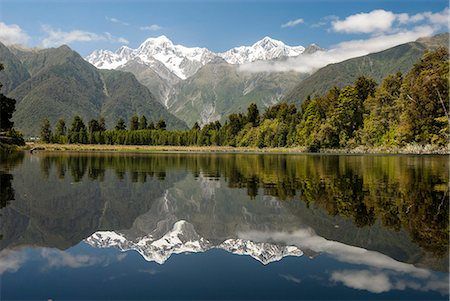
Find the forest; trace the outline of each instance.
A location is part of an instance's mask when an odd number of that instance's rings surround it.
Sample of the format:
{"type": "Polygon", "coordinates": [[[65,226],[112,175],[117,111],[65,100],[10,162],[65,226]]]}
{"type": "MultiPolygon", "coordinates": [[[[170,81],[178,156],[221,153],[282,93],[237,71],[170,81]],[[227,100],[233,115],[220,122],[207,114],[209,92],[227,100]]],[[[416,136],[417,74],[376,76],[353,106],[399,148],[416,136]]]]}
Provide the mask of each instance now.
{"type": "Polygon", "coordinates": [[[237,113],[229,115],[223,125],[218,121],[201,126],[197,123],[189,130],[167,130],[165,120],[147,122],[146,116],[132,116],[128,128],[123,119],[119,119],[114,129],[106,129],[104,118],[90,120],[86,125],[80,116],[75,115],[69,127],[62,118],[52,127],[47,118],[41,123],[41,141],[48,143],[64,143],[130,145],[221,146],[248,147],[304,147],[309,151],[319,151],[324,148],[343,148],[361,146],[374,146],[401,147],[409,144],[447,146],[449,136],[449,68],[448,49],[442,47],[434,51],[426,53],[407,74],[398,73],[389,75],[378,84],[371,78],[361,76],[351,85],[341,89],[334,87],[324,95],[308,96],[298,109],[294,104],[281,103],[267,108],[262,114],[254,102],[249,106],[246,113],[237,113]]]}

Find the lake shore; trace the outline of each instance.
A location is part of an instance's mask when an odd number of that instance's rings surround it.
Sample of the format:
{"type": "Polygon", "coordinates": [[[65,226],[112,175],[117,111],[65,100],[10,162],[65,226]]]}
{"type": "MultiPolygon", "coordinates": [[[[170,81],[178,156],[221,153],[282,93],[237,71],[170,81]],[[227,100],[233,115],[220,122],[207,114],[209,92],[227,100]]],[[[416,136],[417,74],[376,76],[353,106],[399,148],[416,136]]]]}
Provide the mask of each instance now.
{"type": "MultiPolygon", "coordinates": [[[[28,142],[22,149],[28,151],[34,150],[41,151],[51,151],[62,152],[66,151],[85,152],[124,152],[147,153],[157,153],[161,152],[168,153],[283,153],[310,154],[305,147],[277,148],[236,147],[226,146],[160,146],[138,145],[110,145],[88,144],[49,144],[28,142]]],[[[450,155],[450,149],[428,145],[423,146],[415,145],[408,145],[401,148],[373,147],[360,146],[353,148],[327,149],[322,149],[317,153],[324,154],[398,154],[431,155],[450,155]]]]}

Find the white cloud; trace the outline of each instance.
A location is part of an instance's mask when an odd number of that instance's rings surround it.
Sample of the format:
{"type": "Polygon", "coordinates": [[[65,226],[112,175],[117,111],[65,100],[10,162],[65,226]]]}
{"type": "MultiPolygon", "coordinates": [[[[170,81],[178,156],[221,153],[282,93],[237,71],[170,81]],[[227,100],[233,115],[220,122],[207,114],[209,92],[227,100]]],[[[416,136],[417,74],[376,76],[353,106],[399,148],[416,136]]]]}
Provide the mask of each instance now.
{"type": "Polygon", "coordinates": [[[0,277],[3,273],[8,272],[13,273],[20,269],[20,267],[24,264],[27,259],[24,253],[24,252],[9,250],[6,249],[0,252],[0,277]]]}
{"type": "Polygon", "coordinates": [[[449,9],[445,8],[443,11],[435,13],[429,12],[424,12],[413,15],[410,15],[406,13],[402,13],[396,14],[390,11],[386,11],[381,9],[372,11],[368,13],[360,13],[348,16],[343,20],[336,19],[332,21],[332,30],[336,32],[351,33],[362,33],[367,34],[393,32],[401,30],[401,25],[412,24],[421,22],[425,24],[441,27],[442,26],[448,26],[449,20],[449,9]]]}
{"type": "Polygon", "coordinates": [[[281,28],[291,27],[295,27],[296,25],[304,23],[304,19],[300,18],[299,19],[291,20],[286,23],[281,25],[281,28]]]}
{"type": "Polygon", "coordinates": [[[18,25],[14,24],[12,24],[8,25],[2,22],[0,22],[0,41],[6,45],[20,44],[25,45],[27,44],[30,39],[30,38],[27,33],[22,30],[18,25]]]}
{"type": "Polygon", "coordinates": [[[320,236],[316,235],[312,229],[301,229],[291,233],[285,232],[269,232],[253,231],[238,233],[238,237],[256,242],[263,242],[268,241],[279,242],[285,245],[293,245],[303,249],[308,249],[320,253],[324,253],[328,254],[340,262],[355,264],[362,264],[379,269],[385,269],[401,273],[412,275],[421,278],[425,278],[430,276],[430,272],[422,268],[418,268],[411,264],[400,262],[381,253],[364,249],[363,248],[347,245],[336,241],[328,240],[320,236]]]}
{"type": "Polygon", "coordinates": [[[140,30],[157,31],[158,31],[162,29],[162,27],[156,24],[153,24],[149,26],[142,26],[141,25],[140,30]]]}
{"type": "Polygon", "coordinates": [[[345,286],[356,289],[365,290],[375,293],[380,293],[387,292],[391,290],[401,290],[410,289],[418,291],[434,291],[439,292],[443,295],[448,295],[449,289],[449,278],[446,276],[439,278],[435,275],[430,275],[429,279],[422,280],[400,279],[401,275],[395,273],[383,271],[359,270],[343,270],[341,271],[334,271],[331,273],[330,280],[337,282],[342,282],[345,286]]]}
{"type": "Polygon", "coordinates": [[[396,15],[389,11],[379,9],[368,13],[360,13],[353,15],[349,16],[343,20],[336,20],[332,22],[332,26],[333,30],[337,32],[352,33],[362,33],[385,32],[391,30],[393,24],[396,19],[396,15]]]}
{"type": "Polygon", "coordinates": [[[47,263],[46,268],[58,268],[62,267],[79,268],[90,266],[101,262],[103,259],[96,258],[88,255],[73,255],[66,252],[53,249],[42,249],[41,254],[42,258],[46,259],[47,263]]]}
{"type": "Polygon", "coordinates": [[[431,26],[418,26],[411,30],[404,30],[391,34],[386,34],[380,35],[366,39],[345,41],[334,46],[328,50],[320,51],[310,54],[300,55],[296,57],[292,57],[282,61],[258,61],[240,66],[238,70],[246,72],[278,72],[293,71],[305,73],[311,73],[320,68],[332,63],[337,63],[352,58],[366,55],[370,53],[378,52],[401,44],[416,40],[421,37],[431,36],[437,30],[431,26]]]}
{"type": "Polygon", "coordinates": [[[110,22],[115,23],[121,24],[125,26],[129,26],[129,23],[122,21],[116,18],[105,16],[106,20],[110,22]]]}
{"type": "Polygon", "coordinates": [[[107,41],[117,43],[128,44],[128,40],[124,38],[120,37],[115,37],[107,32],[104,34],[99,34],[91,32],[79,30],[74,30],[66,32],[59,29],[54,29],[50,26],[46,25],[42,25],[42,29],[48,36],[42,40],[41,45],[44,47],[48,47],[59,46],[63,44],[69,44],[75,42],[82,42],[103,41],[107,41]]]}
{"type": "Polygon", "coordinates": [[[380,293],[389,291],[392,289],[392,285],[387,274],[380,272],[375,272],[367,270],[356,271],[350,270],[346,270],[344,271],[336,271],[331,274],[331,280],[337,282],[341,282],[348,287],[356,289],[365,290],[369,291],[373,293],[380,293]]]}

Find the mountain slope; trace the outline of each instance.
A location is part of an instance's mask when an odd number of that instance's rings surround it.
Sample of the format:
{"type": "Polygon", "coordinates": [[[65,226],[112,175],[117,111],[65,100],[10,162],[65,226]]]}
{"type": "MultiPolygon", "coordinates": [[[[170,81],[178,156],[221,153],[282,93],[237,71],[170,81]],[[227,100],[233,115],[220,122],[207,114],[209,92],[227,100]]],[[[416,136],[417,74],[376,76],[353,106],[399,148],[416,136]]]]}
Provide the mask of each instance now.
{"type": "Polygon", "coordinates": [[[30,75],[26,68],[24,68],[22,64],[18,58],[10,52],[7,47],[0,43],[0,63],[4,66],[4,70],[0,71],[0,82],[3,86],[1,91],[3,94],[7,94],[15,88],[22,82],[28,79],[30,75]]]}
{"type": "MultiPolygon", "coordinates": [[[[37,135],[39,131],[39,126],[44,118],[48,118],[53,125],[59,118],[64,118],[69,126],[74,115],[79,115],[87,122],[93,118],[98,118],[104,114],[106,121],[107,127],[111,128],[119,118],[124,118],[126,122],[134,114],[145,115],[149,121],[156,121],[161,118],[165,119],[169,128],[185,128],[185,124],[172,115],[160,104],[146,87],[139,83],[131,73],[117,71],[101,72],[68,47],[62,46],[55,49],[31,50],[13,49],[7,53],[14,58],[16,63],[28,72],[29,78],[23,77],[23,81],[7,94],[17,100],[16,111],[13,116],[16,127],[26,135],[37,135]]],[[[8,60],[4,65],[9,66],[8,60]]]]}
{"type": "Polygon", "coordinates": [[[237,66],[218,61],[218,63],[211,63],[204,66],[193,76],[175,86],[176,91],[170,100],[169,107],[169,111],[184,121],[190,126],[197,121],[202,124],[217,120],[224,121],[229,114],[239,112],[245,112],[249,104],[253,102],[257,104],[261,111],[267,106],[277,103],[284,93],[288,92],[304,75],[293,72],[267,73],[250,73],[239,71],[237,66]]]}
{"type": "Polygon", "coordinates": [[[400,45],[377,53],[373,53],[362,57],[354,58],[335,64],[331,64],[320,69],[304,80],[283,97],[281,101],[299,104],[303,102],[308,95],[321,95],[334,86],[336,86],[340,88],[354,83],[357,78],[362,75],[370,77],[379,82],[386,76],[393,73],[400,72],[405,73],[420,59],[424,51],[439,46],[448,46],[449,40],[448,32],[446,33],[400,45]]]}
{"type": "Polygon", "coordinates": [[[161,119],[165,120],[169,127],[174,128],[185,128],[185,123],[168,113],[162,104],[157,101],[150,91],[141,84],[132,73],[113,70],[100,70],[104,83],[104,90],[108,97],[107,97],[100,110],[101,116],[104,116],[106,120],[118,120],[118,117],[121,117],[128,121],[132,114],[124,114],[124,112],[134,112],[139,115],[145,115],[148,119],[156,122],[161,119]]]}

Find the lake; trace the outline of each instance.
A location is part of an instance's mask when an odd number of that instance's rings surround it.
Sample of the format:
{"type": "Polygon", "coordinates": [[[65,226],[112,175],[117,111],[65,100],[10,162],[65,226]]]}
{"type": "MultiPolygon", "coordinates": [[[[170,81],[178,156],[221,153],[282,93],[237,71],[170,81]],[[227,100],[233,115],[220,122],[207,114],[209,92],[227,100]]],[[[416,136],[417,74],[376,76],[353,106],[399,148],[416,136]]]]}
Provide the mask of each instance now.
{"type": "Polygon", "coordinates": [[[449,201],[449,162],[447,156],[374,156],[250,154],[160,154],[68,153],[42,153],[32,155],[21,153],[1,157],[0,250],[0,300],[101,300],[257,299],[298,300],[448,300],[449,296],[449,201]]]}

